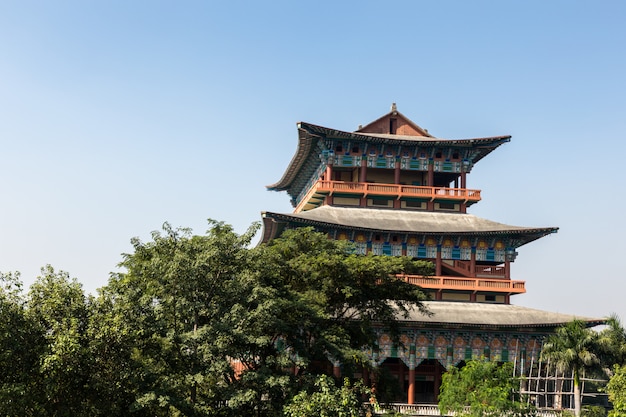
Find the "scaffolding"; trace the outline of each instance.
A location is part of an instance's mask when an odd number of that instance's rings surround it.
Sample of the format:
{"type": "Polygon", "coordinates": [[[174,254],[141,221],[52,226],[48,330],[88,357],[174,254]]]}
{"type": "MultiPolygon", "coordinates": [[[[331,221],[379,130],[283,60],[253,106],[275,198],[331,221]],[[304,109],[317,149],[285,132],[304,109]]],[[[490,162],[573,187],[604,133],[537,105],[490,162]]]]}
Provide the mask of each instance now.
{"type": "MultiPolygon", "coordinates": [[[[544,363],[540,360],[536,364],[534,360],[535,355],[532,355],[530,366],[526,372],[520,366],[520,374],[522,377],[520,388],[520,394],[528,403],[533,405],[540,409],[574,409],[574,394],[573,373],[560,372],[548,362],[544,363]]],[[[581,399],[586,398],[598,398],[592,402],[602,405],[606,402],[607,394],[598,392],[585,392],[585,384],[599,384],[608,382],[602,379],[587,378],[583,375],[580,379],[581,383],[581,399]]]]}

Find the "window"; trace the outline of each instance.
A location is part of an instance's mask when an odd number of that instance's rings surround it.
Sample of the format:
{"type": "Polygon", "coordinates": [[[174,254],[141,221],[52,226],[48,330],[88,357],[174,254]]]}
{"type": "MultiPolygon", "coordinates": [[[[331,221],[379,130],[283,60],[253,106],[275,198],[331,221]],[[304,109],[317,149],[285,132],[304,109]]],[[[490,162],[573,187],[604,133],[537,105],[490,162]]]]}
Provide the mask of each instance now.
{"type": "Polygon", "coordinates": [[[456,205],[453,203],[439,203],[439,207],[440,209],[449,210],[454,210],[456,209],[456,205]]]}
{"type": "Polygon", "coordinates": [[[388,207],[388,200],[382,199],[372,199],[372,205],[388,207]]]}

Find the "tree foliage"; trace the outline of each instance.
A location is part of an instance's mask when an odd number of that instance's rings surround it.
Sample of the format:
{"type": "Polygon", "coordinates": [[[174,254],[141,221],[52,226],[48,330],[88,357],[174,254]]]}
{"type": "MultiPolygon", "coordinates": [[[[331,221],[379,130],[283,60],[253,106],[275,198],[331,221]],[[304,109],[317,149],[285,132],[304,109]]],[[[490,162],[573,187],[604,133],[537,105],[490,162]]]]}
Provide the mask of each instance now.
{"type": "Polygon", "coordinates": [[[28,310],[22,292],[22,286],[19,273],[5,273],[0,275],[0,415],[17,415],[34,416],[42,413],[40,397],[36,395],[36,390],[41,387],[37,384],[38,378],[34,377],[39,371],[39,359],[43,352],[44,342],[43,334],[39,330],[33,318],[28,315],[28,310]]]}
{"type": "Polygon", "coordinates": [[[609,417],[626,417],[626,366],[615,365],[613,374],[607,385],[606,390],[613,407],[613,408],[609,413],[609,417]]]}
{"type": "Polygon", "coordinates": [[[351,247],[307,228],[288,232],[270,244],[249,248],[258,224],[240,236],[224,223],[210,220],[208,233],[201,235],[165,224],[161,232],[154,232],[148,242],[132,239],[133,253],[125,254],[120,265],[126,271],[113,275],[97,296],[86,297],[79,283],[67,273],[47,266],[25,296],[17,273],[0,275],[0,415],[99,416],[188,416],[283,415],[283,407],[297,395],[293,408],[304,401],[323,402],[325,397],[336,395],[343,410],[355,409],[357,388],[346,383],[339,389],[328,379],[312,377],[327,364],[340,362],[347,371],[352,364],[363,364],[362,347],[375,343],[374,325],[398,330],[397,318],[413,309],[424,312],[422,291],[393,277],[401,272],[430,274],[432,265],[403,258],[351,255],[351,247]]]}
{"type": "Polygon", "coordinates": [[[439,397],[439,407],[443,415],[452,412],[456,415],[475,416],[499,416],[503,415],[516,416],[524,416],[533,415],[534,411],[524,402],[520,400],[516,394],[520,386],[520,377],[513,377],[513,364],[509,362],[502,364],[485,360],[471,360],[461,369],[453,368],[442,376],[441,391],[439,397]]]}
{"type": "Polygon", "coordinates": [[[331,377],[324,375],[320,375],[315,382],[315,389],[311,392],[307,391],[303,391],[297,394],[284,408],[284,413],[286,417],[358,417],[364,415],[364,409],[360,398],[364,394],[369,394],[371,390],[363,386],[359,381],[353,386],[347,378],[345,378],[341,387],[337,387],[334,381],[331,377]]]}

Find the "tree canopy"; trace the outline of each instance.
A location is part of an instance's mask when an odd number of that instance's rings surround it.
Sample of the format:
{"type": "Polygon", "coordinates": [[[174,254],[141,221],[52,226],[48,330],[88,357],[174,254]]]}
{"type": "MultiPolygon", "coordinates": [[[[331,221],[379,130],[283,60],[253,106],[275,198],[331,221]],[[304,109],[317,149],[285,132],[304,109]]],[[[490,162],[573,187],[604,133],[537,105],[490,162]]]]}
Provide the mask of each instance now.
{"type": "Polygon", "coordinates": [[[207,233],[195,236],[190,230],[164,225],[162,231],[154,232],[148,242],[132,239],[133,253],[124,254],[120,265],[125,271],[114,275],[96,296],[85,296],[81,286],[65,272],[46,267],[25,296],[22,292],[18,274],[3,274],[0,292],[0,372],[0,415],[107,416],[187,416],[282,415],[284,406],[300,393],[298,399],[327,389],[348,397],[354,390],[351,385],[332,389],[329,381],[310,377],[324,369],[324,363],[341,363],[348,371],[351,364],[363,364],[362,348],[375,342],[375,325],[398,330],[398,318],[415,308],[425,312],[421,302],[426,298],[419,288],[394,278],[400,272],[431,274],[433,265],[400,257],[355,255],[349,244],[328,239],[326,235],[305,228],[286,232],[270,244],[250,247],[257,225],[240,235],[223,222],[210,221],[207,233]]]}
{"type": "Polygon", "coordinates": [[[439,399],[439,407],[443,415],[452,412],[459,415],[478,417],[485,416],[527,416],[535,414],[533,409],[519,399],[517,394],[520,386],[520,377],[513,377],[513,364],[509,362],[501,364],[486,360],[470,360],[461,369],[454,367],[443,375],[439,399]]]}

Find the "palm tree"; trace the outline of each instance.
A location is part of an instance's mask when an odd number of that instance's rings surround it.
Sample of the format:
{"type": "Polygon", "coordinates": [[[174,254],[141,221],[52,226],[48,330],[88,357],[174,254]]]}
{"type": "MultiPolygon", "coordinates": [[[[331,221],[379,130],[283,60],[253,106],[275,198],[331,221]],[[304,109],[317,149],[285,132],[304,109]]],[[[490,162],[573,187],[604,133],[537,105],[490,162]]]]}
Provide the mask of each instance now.
{"type": "Polygon", "coordinates": [[[626,331],[617,315],[613,313],[606,321],[606,326],[599,334],[598,343],[603,364],[608,376],[612,375],[613,369],[616,364],[621,366],[626,365],[626,331]]]}
{"type": "Polygon", "coordinates": [[[591,370],[600,366],[600,361],[597,342],[598,334],[592,330],[586,327],[585,321],[577,320],[573,320],[557,329],[555,334],[548,337],[542,348],[541,357],[543,361],[550,361],[560,372],[571,371],[573,375],[574,403],[575,416],[579,417],[581,412],[581,402],[580,379],[585,370],[591,370]]]}

